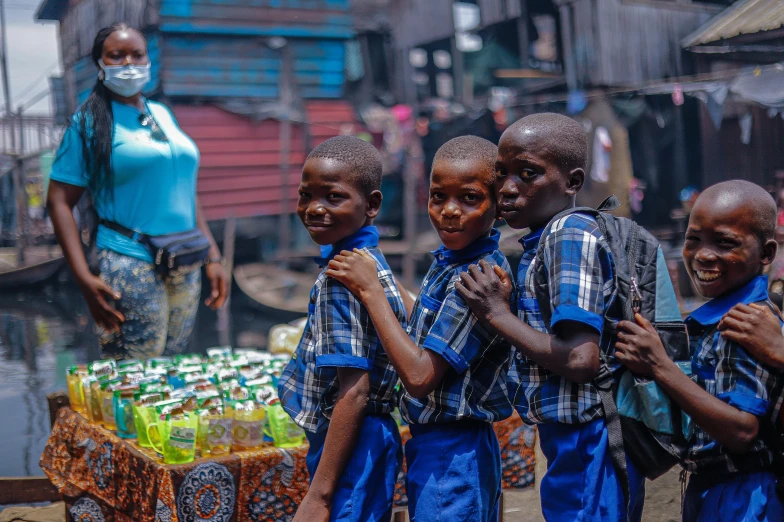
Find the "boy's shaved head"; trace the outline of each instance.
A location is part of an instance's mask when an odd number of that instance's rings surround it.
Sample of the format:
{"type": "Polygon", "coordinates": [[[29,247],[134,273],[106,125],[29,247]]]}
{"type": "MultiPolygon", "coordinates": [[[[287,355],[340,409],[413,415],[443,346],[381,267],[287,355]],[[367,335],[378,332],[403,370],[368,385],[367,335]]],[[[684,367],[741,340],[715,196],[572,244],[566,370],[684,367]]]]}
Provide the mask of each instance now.
{"type": "Polygon", "coordinates": [[[311,151],[306,159],[319,158],[337,161],[345,165],[352,180],[352,184],[357,187],[364,196],[369,196],[373,191],[380,190],[382,173],[382,158],[377,149],[371,144],[359,138],[352,136],[338,136],[326,140],[311,151]]]}
{"type": "Polygon", "coordinates": [[[759,239],[762,244],[775,237],[777,210],[776,204],[773,198],[765,189],[754,183],[743,180],[731,180],[710,186],[701,193],[698,200],[702,200],[701,204],[706,204],[715,211],[724,213],[743,206],[750,217],[750,222],[754,233],[759,239]]]}
{"type": "Polygon", "coordinates": [[[471,161],[475,161],[480,163],[487,168],[481,173],[476,173],[484,176],[484,181],[490,185],[493,185],[495,180],[494,167],[498,150],[497,146],[491,142],[481,137],[469,135],[453,138],[440,147],[436,153],[433,162],[434,166],[440,162],[459,163],[471,161]]]}
{"type": "Polygon", "coordinates": [[[509,140],[522,146],[534,145],[549,155],[553,161],[557,163],[562,170],[569,171],[579,168],[585,170],[587,165],[587,157],[588,145],[585,130],[578,122],[564,115],[553,113],[538,113],[519,119],[502,134],[501,141],[509,140]]]}

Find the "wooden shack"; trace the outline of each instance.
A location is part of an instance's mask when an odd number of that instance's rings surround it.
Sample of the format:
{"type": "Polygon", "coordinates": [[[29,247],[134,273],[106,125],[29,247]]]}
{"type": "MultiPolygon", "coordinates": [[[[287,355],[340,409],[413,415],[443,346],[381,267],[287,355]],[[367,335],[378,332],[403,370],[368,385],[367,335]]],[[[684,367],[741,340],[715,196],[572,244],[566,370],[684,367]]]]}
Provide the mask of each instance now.
{"type": "MultiPolygon", "coordinates": [[[[721,112],[718,125],[711,119],[707,106],[700,104],[701,151],[703,159],[701,186],[707,186],[723,180],[741,178],[769,187],[784,185],[784,150],[781,146],[784,136],[783,106],[771,107],[730,96],[719,108],[721,112]],[[743,144],[741,122],[743,118],[750,119],[748,142],[743,144]]],[[[778,0],[740,0],[696,31],[684,38],[682,44],[693,56],[698,72],[705,74],[717,74],[730,78],[741,70],[757,68],[761,80],[767,75],[764,67],[784,62],[784,6],[778,0]]]]}

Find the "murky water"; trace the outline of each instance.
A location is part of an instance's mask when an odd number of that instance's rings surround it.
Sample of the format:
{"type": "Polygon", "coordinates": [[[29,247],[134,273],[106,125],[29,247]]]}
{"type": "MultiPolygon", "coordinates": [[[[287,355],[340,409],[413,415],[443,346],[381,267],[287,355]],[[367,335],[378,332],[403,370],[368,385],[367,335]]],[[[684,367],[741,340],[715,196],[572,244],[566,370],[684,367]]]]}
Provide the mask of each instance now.
{"type": "MultiPolygon", "coordinates": [[[[45,286],[27,290],[0,292],[0,476],[29,476],[42,475],[38,462],[50,431],[46,394],[65,389],[65,371],[68,366],[99,358],[99,349],[85,303],[74,284],[65,275],[61,279],[45,286]]],[[[269,328],[277,322],[250,307],[248,299],[235,287],[232,293],[230,339],[233,346],[263,346],[269,328]]],[[[191,343],[191,351],[203,353],[206,348],[219,344],[218,323],[217,314],[201,305],[196,328],[191,343]]]]}

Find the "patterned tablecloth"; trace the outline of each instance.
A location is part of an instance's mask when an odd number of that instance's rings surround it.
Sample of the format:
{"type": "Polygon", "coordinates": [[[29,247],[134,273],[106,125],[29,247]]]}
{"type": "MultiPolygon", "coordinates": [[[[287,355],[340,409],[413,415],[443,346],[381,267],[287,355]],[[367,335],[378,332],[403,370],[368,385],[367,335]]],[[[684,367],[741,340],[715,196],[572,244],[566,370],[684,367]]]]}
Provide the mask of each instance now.
{"type": "MultiPolygon", "coordinates": [[[[39,464],[66,502],[69,520],[83,522],[170,522],[290,521],[307,490],[308,478],[305,462],[307,446],[286,450],[271,446],[210,459],[198,459],[186,465],[165,465],[155,451],[139,447],[135,442],[118,438],[113,432],[92,423],[69,408],[62,408],[39,464]]],[[[503,485],[504,489],[525,487],[533,484],[535,429],[527,426],[516,416],[495,425],[502,451],[503,485]]],[[[396,487],[396,505],[406,505],[403,471],[396,487]]],[[[400,430],[404,441],[409,438],[408,428],[400,430]]]]}

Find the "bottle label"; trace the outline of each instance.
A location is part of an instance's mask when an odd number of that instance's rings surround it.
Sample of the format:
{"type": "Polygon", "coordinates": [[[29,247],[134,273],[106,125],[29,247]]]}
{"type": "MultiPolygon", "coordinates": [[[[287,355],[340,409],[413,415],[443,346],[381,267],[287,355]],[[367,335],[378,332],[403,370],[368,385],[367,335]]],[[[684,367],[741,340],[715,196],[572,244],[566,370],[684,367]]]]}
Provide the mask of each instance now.
{"type": "Polygon", "coordinates": [[[115,420],[113,403],[112,398],[103,398],[103,419],[113,423],[115,420]]]}
{"type": "Polygon", "coordinates": [[[233,425],[233,434],[234,442],[237,446],[244,447],[255,447],[261,445],[263,441],[263,436],[262,421],[242,421],[234,420],[233,425]]]}
{"type": "Polygon", "coordinates": [[[220,445],[227,445],[232,443],[232,419],[212,419],[209,421],[208,434],[208,443],[213,446],[220,445]]]}
{"type": "Polygon", "coordinates": [[[181,427],[173,427],[171,429],[169,444],[172,447],[189,450],[194,447],[196,436],[196,430],[191,428],[181,427]]]}

